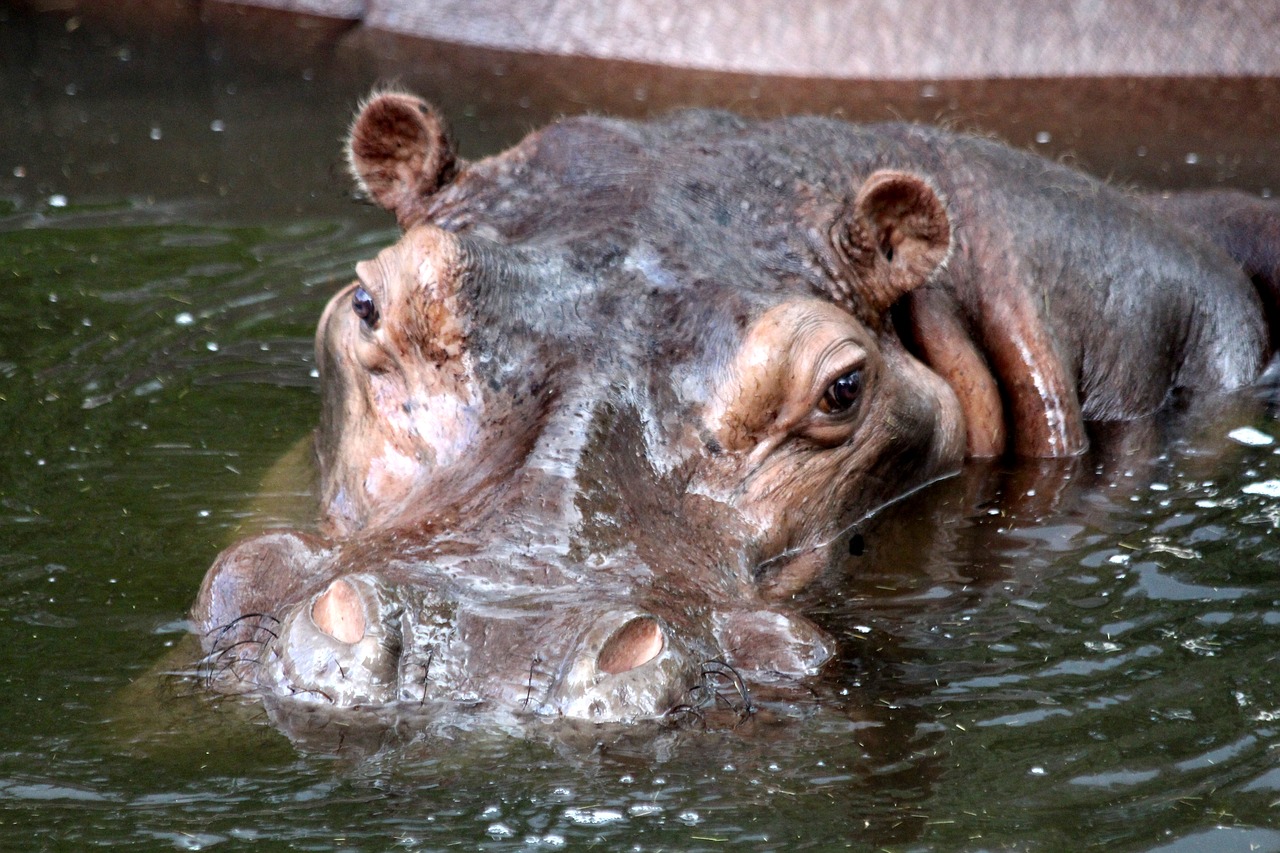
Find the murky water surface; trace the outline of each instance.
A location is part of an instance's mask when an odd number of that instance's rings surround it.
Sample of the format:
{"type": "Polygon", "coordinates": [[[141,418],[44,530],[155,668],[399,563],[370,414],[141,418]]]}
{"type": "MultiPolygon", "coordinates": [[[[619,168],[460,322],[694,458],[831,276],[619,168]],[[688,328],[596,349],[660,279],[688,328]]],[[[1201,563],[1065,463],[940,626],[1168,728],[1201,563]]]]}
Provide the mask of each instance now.
{"type": "MultiPolygon", "coordinates": [[[[264,470],[315,423],[318,408],[309,337],[326,296],[395,233],[386,219],[348,200],[338,144],[353,102],[408,49],[383,44],[380,60],[298,58],[271,72],[239,57],[233,44],[178,25],[166,38],[114,34],[88,22],[0,11],[0,579],[0,849],[288,847],[311,850],[558,849],[1082,849],[1186,851],[1280,849],[1280,422],[1243,404],[1156,460],[1131,460],[1098,477],[1095,460],[1044,469],[974,470],[906,501],[866,531],[866,551],[807,596],[805,604],[842,642],[843,659],[818,686],[830,701],[775,709],[736,730],[571,729],[539,723],[514,733],[458,722],[390,748],[334,721],[317,721],[297,746],[266,724],[260,709],[130,685],[184,640],[184,613],[209,562],[240,528],[288,505],[251,500],[264,470]]],[[[759,113],[842,107],[853,118],[939,117],[1059,156],[1072,151],[1094,171],[1156,188],[1225,183],[1260,193],[1280,186],[1276,81],[904,84],[854,89],[631,69],[625,78],[445,49],[401,76],[456,117],[464,154],[487,154],[554,113],[592,108],[639,114],[681,103],[720,103],[759,113]]]]}

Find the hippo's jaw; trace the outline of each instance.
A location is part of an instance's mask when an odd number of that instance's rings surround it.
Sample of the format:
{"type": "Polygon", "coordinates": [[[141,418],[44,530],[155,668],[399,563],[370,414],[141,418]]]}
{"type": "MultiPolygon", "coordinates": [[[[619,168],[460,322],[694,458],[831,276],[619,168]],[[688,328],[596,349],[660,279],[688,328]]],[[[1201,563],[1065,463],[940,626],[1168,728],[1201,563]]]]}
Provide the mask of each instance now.
{"type": "Polygon", "coordinates": [[[435,584],[392,585],[376,574],[342,574],[282,612],[279,619],[248,613],[206,632],[208,677],[221,691],[271,695],[282,700],[341,708],[419,706],[428,703],[485,708],[497,714],[618,722],[658,719],[714,702],[718,689],[730,684],[746,704],[753,680],[802,679],[817,672],[833,653],[832,641],[805,618],[766,608],[715,611],[700,607],[666,609],[677,619],[659,617],[651,608],[623,601],[581,602],[569,588],[557,596],[491,598],[463,588],[437,589],[435,584]]]}
{"type": "Polygon", "coordinates": [[[689,693],[700,685],[702,657],[673,625],[636,607],[603,605],[549,615],[541,608],[477,602],[463,606],[392,587],[371,574],[343,575],[286,612],[277,625],[237,651],[214,648],[209,656],[246,687],[297,701],[347,707],[433,702],[488,706],[499,711],[604,722],[658,718],[689,701],[689,693]]]}

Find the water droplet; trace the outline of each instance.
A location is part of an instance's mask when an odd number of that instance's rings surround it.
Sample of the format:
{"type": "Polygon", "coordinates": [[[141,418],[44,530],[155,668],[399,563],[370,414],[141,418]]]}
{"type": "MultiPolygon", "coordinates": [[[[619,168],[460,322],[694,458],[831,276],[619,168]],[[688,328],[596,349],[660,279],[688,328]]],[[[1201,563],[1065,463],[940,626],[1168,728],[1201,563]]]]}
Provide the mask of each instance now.
{"type": "Polygon", "coordinates": [[[1280,498],[1280,480],[1268,480],[1262,482],[1247,484],[1242,488],[1242,492],[1246,494],[1263,496],[1273,498],[1280,498]]]}
{"type": "Polygon", "coordinates": [[[1227,437],[1236,442],[1247,446],[1260,447],[1268,446],[1274,443],[1274,438],[1252,427],[1241,427],[1231,430],[1227,437]]]}

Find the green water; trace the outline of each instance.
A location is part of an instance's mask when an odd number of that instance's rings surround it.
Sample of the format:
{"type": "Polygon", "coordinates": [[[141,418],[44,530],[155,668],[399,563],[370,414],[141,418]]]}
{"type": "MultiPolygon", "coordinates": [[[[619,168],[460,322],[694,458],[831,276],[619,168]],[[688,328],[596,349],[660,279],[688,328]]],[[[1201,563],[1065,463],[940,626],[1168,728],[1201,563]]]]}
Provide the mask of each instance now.
{"type": "MultiPolygon", "coordinates": [[[[319,722],[304,743],[292,744],[253,706],[208,702],[183,684],[131,686],[184,640],[184,614],[210,561],[242,525],[260,523],[274,506],[253,500],[261,476],[317,419],[310,336],[321,307],[356,262],[395,237],[386,219],[348,200],[337,147],[350,107],[377,75],[296,67],[273,70],[233,59],[215,39],[151,40],[0,10],[0,436],[0,850],[171,849],[437,850],[457,849],[1259,850],[1280,850],[1280,534],[1280,498],[1255,492],[1280,476],[1278,446],[1239,447],[1223,436],[1244,425],[1280,440],[1280,421],[1262,412],[1234,408],[1136,478],[971,471],[898,507],[846,568],[804,603],[842,642],[842,658],[819,687],[830,701],[781,708],[736,730],[572,729],[536,724],[521,732],[423,727],[388,748],[338,721],[319,722]]],[[[1226,141],[1222,161],[1206,149],[1197,173],[1177,153],[1204,136],[1150,142],[1149,154],[1104,160],[1109,149],[1089,143],[1099,171],[1184,185],[1225,181],[1257,191],[1275,183],[1275,134],[1226,141]]],[[[505,101],[514,84],[495,72],[502,85],[424,83],[431,97],[454,105],[465,152],[484,153],[567,103],[505,101]]],[[[959,90],[973,116],[989,113],[981,87],[959,90]]],[[[1035,115],[998,129],[1031,145],[1035,115]]]]}

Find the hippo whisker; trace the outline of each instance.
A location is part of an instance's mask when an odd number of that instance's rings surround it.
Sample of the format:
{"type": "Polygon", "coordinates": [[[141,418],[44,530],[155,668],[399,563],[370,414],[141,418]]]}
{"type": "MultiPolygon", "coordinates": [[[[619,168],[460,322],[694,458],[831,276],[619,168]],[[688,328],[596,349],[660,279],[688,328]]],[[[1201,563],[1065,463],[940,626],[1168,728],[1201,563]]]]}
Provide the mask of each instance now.
{"type": "Polygon", "coordinates": [[[687,720],[691,719],[695,720],[698,727],[705,730],[707,726],[705,716],[695,705],[685,703],[674,706],[665,713],[662,719],[670,722],[678,728],[691,728],[687,720]]]}
{"type": "Polygon", "coordinates": [[[295,696],[313,694],[317,695],[324,699],[331,704],[336,704],[335,700],[332,696],[320,689],[316,688],[299,688],[294,686],[290,686],[290,694],[295,696]]]}
{"type": "Polygon", "coordinates": [[[420,707],[425,705],[428,693],[427,686],[430,680],[430,670],[434,659],[436,648],[433,646],[428,649],[425,663],[421,664],[423,668],[423,673],[421,681],[422,685],[422,695],[419,702],[420,707]]]}
{"type": "Polygon", "coordinates": [[[711,703],[722,702],[728,709],[733,710],[745,719],[754,714],[755,710],[747,684],[738,670],[722,660],[714,659],[704,663],[701,671],[702,683],[693,689],[709,692],[711,703]],[[715,684],[719,679],[727,680],[740,701],[737,705],[725,697],[715,684]]]}
{"type": "Polygon", "coordinates": [[[535,653],[530,664],[527,685],[526,695],[521,706],[527,710],[531,701],[533,686],[534,675],[538,664],[542,663],[543,661],[540,655],[535,653]]]}
{"type": "MultiPolygon", "coordinates": [[[[243,614],[223,625],[215,627],[206,632],[205,637],[216,633],[215,643],[228,632],[244,621],[250,619],[258,619],[269,620],[278,624],[280,620],[276,617],[268,613],[251,612],[243,614]]],[[[274,639],[277,635],[260,623],[255,627],[270,633],[274,639]]]]}

